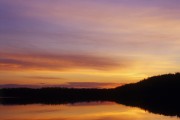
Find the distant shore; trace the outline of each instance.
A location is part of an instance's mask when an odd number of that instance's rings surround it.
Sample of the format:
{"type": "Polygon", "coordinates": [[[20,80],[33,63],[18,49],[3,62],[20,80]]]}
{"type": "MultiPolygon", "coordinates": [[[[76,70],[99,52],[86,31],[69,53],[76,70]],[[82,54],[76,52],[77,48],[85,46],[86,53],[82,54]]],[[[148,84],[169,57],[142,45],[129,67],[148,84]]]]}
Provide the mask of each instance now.
{"type": "Polygon", "coordinates": [[[91,89],[83,88],[85,89],[65,88],[40,88],[36,89],[30,88],[6,88],[0,89],[0,104],[5,105],[22,105],[39,103],[40,104],[61,104],[81,102],[96,101],[110,101],[125,105],[139,107],[147,110],[151,112],[161,114],[180,117],[180,97],[179,93],[180,89],[180,72],[175,74],[168,74],[157,76],[155,76],[148,78],[136,83],[128,84],[112,89],[97,89],[93,88],[91,89]]]}

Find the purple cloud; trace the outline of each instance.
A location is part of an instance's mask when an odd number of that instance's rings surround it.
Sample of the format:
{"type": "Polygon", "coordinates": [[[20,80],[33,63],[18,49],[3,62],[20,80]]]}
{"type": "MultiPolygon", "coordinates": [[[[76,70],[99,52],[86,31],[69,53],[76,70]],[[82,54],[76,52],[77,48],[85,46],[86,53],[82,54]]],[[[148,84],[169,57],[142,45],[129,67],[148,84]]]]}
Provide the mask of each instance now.
{"type": "Polygon", "coordinates": [[[48,54],[33,54],[29,55],[21,54],[1,54],[0,62],[1,66],[0,66],[2,70],[11,69],[11,70],[26,69],[42,69],[49,70],[47,69],[54,70],[68,69],[75,68],[83,68],[94,69],[103,70],[117,68],[123,68],[129,66],[129,62],[128,59],[124,58],[121,59],[121,61],[118,61],[112,58],[107,57],[103,57],[91,55],[81,55],[75,54],[77,55],[67,54],[60,54],[56,55],[48,54]]]}
{"type": "Polygon", "coordinates": [[[30,84],[0,84],[0,88],[35,88],[50,87],[58,87],[73,88],[114,88],[125,84],[123,83],[108,83],[92,82],[67,82],[69,83],[62,84],[50,85],[43,83],[34,85],[30,84]]]}

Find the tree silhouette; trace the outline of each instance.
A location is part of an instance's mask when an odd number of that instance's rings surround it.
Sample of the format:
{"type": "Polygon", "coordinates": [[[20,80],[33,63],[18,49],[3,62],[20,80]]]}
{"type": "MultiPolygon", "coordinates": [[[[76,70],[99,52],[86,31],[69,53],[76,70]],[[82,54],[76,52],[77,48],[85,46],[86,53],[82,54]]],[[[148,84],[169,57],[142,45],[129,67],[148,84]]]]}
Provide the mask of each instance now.
{"type": "Polygon", "coordinates": [[[20,104],[31,104],[35,103],[48,104],[61,104],[79,102],[88,101],[86,102],[93,101],[113,101],[122,104],[132,106],[136,106],[147,110],[154,113],[164,114],[165,115],[180,116],[180,97],[179,93],[180,89],[180,73],[173,74],[168,74],[150,77],[136,83],[127,84],[113,89],[96,89],[94,88],[90,89],[60,88],[41,88],[37,89],[27,88],[6,88],[0,89],[0,98],[1,104],[7,105],[20,104]]]}

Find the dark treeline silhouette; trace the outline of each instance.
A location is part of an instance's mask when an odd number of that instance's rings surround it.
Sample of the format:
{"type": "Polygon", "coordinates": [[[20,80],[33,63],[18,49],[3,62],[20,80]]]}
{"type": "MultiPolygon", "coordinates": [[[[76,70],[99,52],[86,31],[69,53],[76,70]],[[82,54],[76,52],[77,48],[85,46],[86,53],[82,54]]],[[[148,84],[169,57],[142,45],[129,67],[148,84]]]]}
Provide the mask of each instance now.
{"type": "Polygon", "coordinates": [[[114,100],[119,103],[131,106],[137,106],[151,112],[156,113],[167,115],[176,116],[180,117],[180,73],[175,73],[177,74],[168,74],[157,76],[151,77],[143,80],[139,82],[125,85],[124,86],[115,88],[113,93],[115,98],[114,100]]]}
{"type": "Polygon", "coordinates": [[[112,94],[112,89],[94,89],[96,88],[90,89],[86,89],[64,88],[42,88],[38,89],[26,88],[5,88],[0,90],[1,92],[1,103],[4,104],[22,104],[39,103],[50,104],[67,103],[71,103],[87,101],[106,101],[110,99],[112,94]]]}
{"type": "Polygon", "coordinates": [[[180,117],[180,98],[179,94],[180,88],[180,72],[175,74],[168,74],[156,76],[148,78],[136,83],[127,84],[113,89],[86,89],[64,88],[41,88],[37,89],[25,88],[6,88],[0,89],[1,104],[5,105],[22,104],[31,104],[35,103],[48,104],[60,104],[80,102],[101,101],[113,101],[125,105],[139,107],[148,111],[151,112],[165,115],[176,116],[180,117]]]}

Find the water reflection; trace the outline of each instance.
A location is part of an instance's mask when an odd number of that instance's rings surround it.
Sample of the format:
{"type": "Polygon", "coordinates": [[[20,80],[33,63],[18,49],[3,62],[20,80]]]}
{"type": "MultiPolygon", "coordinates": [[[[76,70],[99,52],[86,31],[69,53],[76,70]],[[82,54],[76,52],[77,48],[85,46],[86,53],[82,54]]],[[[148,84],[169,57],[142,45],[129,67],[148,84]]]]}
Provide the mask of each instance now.
{"type": "Polygon", "coordinates": [[[31,99],[27,98],[0,98],[0,104],[5,105],[9,105],[7,106],[14,105],[23,105],[36,104],[53,105],[59,105],[64,104],[68,105],[70,104],[74,106],[79,104],[77,103],[80,103],[82,107],[83,103],[86,106],[91,106],[95,103],[96,106],[97,104],[98,103],[104,103],[104,101],[111,101],[108,103],[124,104],[122,105],[138,107],[152,113],[165,115],[168,116],[176,116],[180,117],[180,106],[179,102],[171,102],[155,101],[153,102],[137,101],[129,99],[127,100],[126,98],[125,100],[121,99],[106,100],[102,100],[98,99],[98,100],[93,100],[96,102],[92,102],[92,100],[85,100],[73,101],[70,99],[65,100],[59,99],[45,99],[35,98],[31,99]],[[98,102],[96,101],[100,101],[98,102]]]}
{"type": "Polygon", "coordinates": [[[145,120],[143,119],[150,120],[156,120],[154,119],[163,120],[179,120],[179,118],[175,117],[171,117],[150,113],[148,112],[139,108],[133,107],[129,107],[119,104],[117,104],[113,102],[92,102],[88,103],[84,102],[82,103],[54,105],[30,104],[32,105],[0,105],[0,112],[1,120],[52,120],[101,120],[145,120]]]}

